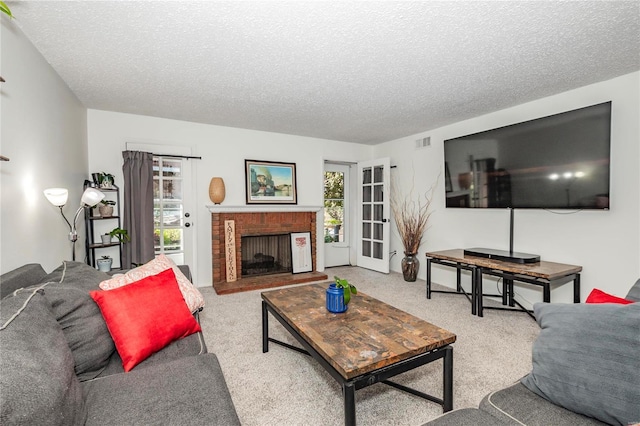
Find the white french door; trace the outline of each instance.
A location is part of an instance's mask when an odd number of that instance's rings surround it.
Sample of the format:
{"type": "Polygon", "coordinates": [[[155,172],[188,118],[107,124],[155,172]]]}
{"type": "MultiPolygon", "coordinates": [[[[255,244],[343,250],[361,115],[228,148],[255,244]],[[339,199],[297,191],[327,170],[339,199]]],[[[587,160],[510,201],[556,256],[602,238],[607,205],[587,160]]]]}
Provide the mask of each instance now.
{"type": "Polygon", "coordinates": [[[358,198],[358,218],[357,265],[366,268],[385,273],[389,273],[390,203],[390,192],[389,188],[390,178],[390,158],[382,158],[358,163],[358,177],[359,181],[358,198]]]}
{"type": "Polygon", "coordinates": [[[164,254],[179,265],[183,264],[190,265],[192,270],[195,270],[193,251],[193,218],[191,210],[191,162],[185,159],[168,156],[154,156],[153,166],[154,218],[154,237],[156,254],[164,254]]]}

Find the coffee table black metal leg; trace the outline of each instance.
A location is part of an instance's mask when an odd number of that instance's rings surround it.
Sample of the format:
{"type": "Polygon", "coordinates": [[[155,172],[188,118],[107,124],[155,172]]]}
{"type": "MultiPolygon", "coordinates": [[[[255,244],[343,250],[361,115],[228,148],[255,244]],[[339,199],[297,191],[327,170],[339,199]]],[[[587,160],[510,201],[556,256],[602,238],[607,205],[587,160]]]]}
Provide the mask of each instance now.
{"type": "Polygon", "coordinates": [[[429,299],[431,298],[431,258],[427,257],[426,260],[427,264],[426,265],[426,298],[429,299]]]}
{"type": "Polygon", "coordinates": [[[268,328],[268,313],[267,306],[266,302],[262,301],[262,333],[263,353],[267,353],[269,349],[268,328]]]}
{"type": "MultiPolygon", "coordinates": [[[[474,266],[471,270],[471,303],[472,307],[471,311],[472,315],[476,315],[477,313],[477,296],[476,273],[476,269],[474,266]]],[[[460,274],[460,268],[458,268],[458,274],[460,274]]]]}
{"type": "Polygon", "coordinates": [[[482,272],[482,268],[477,268],[472,272],[475,274],[476,288],[477,313],[477,316],[483,317],[483,293],[482,272]]]}
{"type": "Polygon", "coordinates": [[[345,426],[355,426],[356,422],[355,403],[355,387],[353,383],[344,383],[343,386],[344,408],[345,422],[345,426]]]}
{"type": "MultiPolygon", "coordinates": [[[[456,291],[458,292],[462,292],[461,279],[461,270],[458,266],[456,269],[456,291]]],[[[460,265],[459,262],[458,265],[460,265]]]]}
{"type": "Polygon", "coordinates": [[[573,283],[574,281],[574,286],[573,290],[574,294],[574,303],[580,303],[580,274],[576,274],[573,283]]]}
{"type": "Polygon", "coordinates": [[[447,412],[453,410],[453,349],[450,345],[444,349],[445,351],[445,355],[443,360],[444,364],[443,371],[443,412],[447,412]]]}

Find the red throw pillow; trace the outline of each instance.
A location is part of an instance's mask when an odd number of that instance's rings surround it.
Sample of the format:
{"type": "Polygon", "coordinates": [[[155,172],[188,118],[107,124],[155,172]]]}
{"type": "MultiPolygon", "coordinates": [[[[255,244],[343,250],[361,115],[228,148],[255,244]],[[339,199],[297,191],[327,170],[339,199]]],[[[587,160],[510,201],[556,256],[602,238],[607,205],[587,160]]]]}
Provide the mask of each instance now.
{"type": "Polygon", "coordinates": [[[190,312],[185,302],[172,269],[168,269],[160,273],[116,289],[105,291],[100,290],[90,292],[91,296],[99,306],[117,350],[122,359],[124,370],[128,372],[145,359],[174,341],[200,331],[201,327],[190,312]]]}
{"type": "Polygon", "coordinates": [[[629,304],[634,303],[634,301],[622,298],[615,296],[594,288],[586,299],[586,303],[606,303],[629,304]]]}

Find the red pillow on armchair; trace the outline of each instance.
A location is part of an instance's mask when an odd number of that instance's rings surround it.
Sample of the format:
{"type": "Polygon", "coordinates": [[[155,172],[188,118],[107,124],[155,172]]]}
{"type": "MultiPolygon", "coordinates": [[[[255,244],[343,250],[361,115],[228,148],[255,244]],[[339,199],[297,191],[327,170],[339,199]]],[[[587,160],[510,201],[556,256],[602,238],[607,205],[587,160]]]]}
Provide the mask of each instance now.
{"type": "Polygon", "coordinates": [[[122,287],[105,291],[101,290],[89,292],[91,296],[98,305],[122,360],[124,369],[127,373],[139,363],[174,341],[200,331],[200,326],[191,313],[185,302],[172,269],[168,269],[160,273],[122,287]]]}
{"type": "Polygon", "coordinates": [[[585,302],[588,303],[606,303],[629,304],[634,303],[634,301],[622,298],[615,296],[594,288],[590,293],[585,302]]]}

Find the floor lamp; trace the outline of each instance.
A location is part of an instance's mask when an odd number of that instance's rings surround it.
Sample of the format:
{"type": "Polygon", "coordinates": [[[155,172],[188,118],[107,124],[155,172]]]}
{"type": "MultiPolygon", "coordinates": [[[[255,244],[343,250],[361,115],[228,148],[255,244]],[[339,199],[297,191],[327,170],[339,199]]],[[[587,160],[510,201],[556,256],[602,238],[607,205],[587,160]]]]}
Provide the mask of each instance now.
{"type": "Polygon", "coordinates": [[[44,194],[50,203],[58,207],[63,218],[69,227],[69,239],[72,243],[72,260],[75,261],[75,243],[77,240],[77,231],[76,226],[80,213],[87,207],[93,207],[106,197],[102,192],[94,188],[87,188],[82,195],[81,200],[81,204],[74,216],[72,225],[63,213],[63,208],[67,201],[68,197],[68,190],[64,188],[50,188],[44,190],[44,194]]]}

